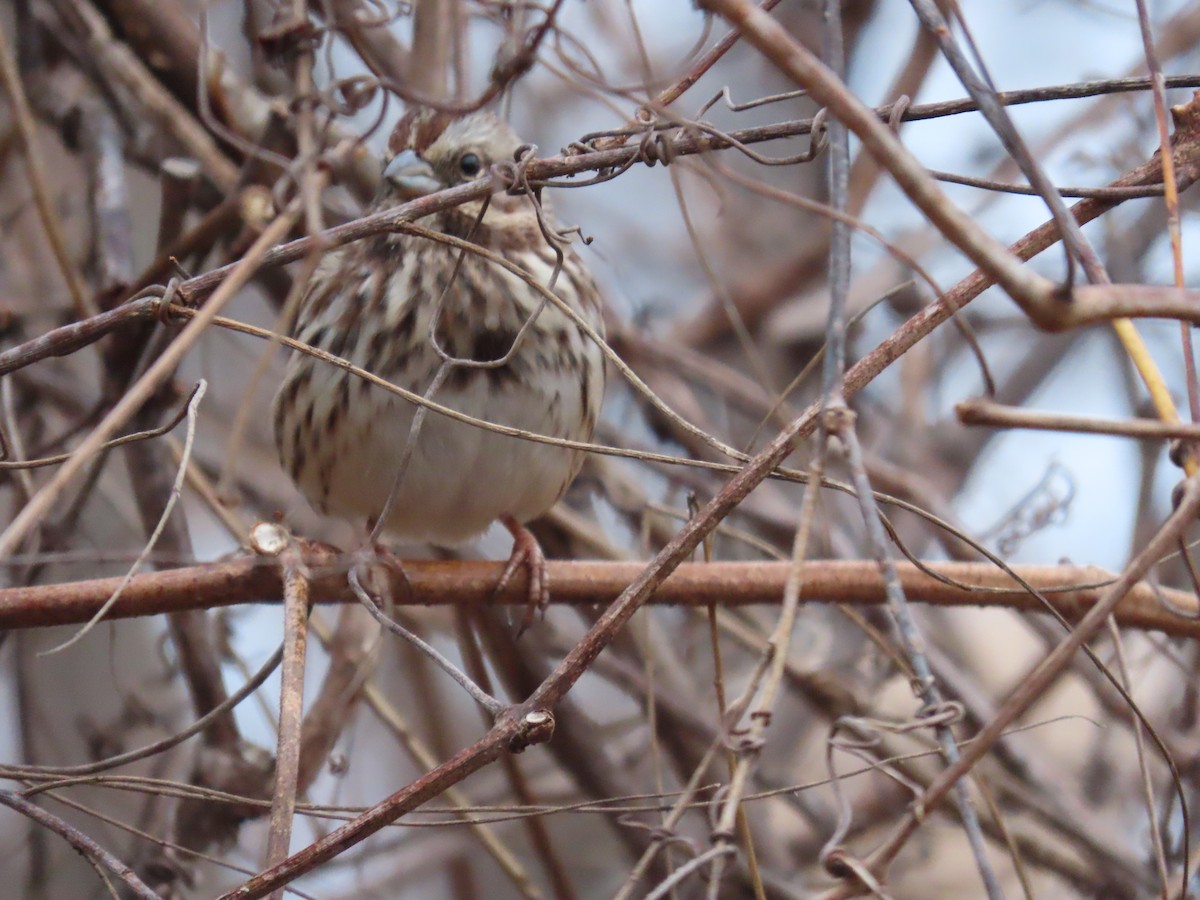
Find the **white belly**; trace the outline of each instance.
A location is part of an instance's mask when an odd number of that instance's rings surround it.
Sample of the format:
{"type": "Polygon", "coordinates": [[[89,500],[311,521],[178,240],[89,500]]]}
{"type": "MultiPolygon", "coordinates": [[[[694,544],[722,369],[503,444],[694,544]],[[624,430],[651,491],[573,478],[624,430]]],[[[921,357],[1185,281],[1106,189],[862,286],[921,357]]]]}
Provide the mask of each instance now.
{"type": "MultiPolygon", "coordinates": [[[[302,490],[323,512],[353,521],[378,518],[391,491],[396,491],[385,528],[391,536],[448,545],[459,543],[480,534],[499,517],[508,513],[523,523],[549,509],[563,493],[578,467],[579,453],[495,433],[427,411],[414,437],[415,405],[372,386],[368,394],[356,396],[353,403],[366,415],[350,414],[325,478],[316,466],[309,466],[302,490]],[[396,479],[408,443],[414,443],[405,471],[396,479]]],[[[535,390],[515,387],[497,393],[488,384],[487,375],[473,372],[468,385],[443,387],[434,400],[471,416],[549,436],[579,438],[585,411],[580,408],[578,381],[552,377],[535,390]]],[[[328,370],[314,379],[353,378],[329,367],[319,367],[328,370]]]]}

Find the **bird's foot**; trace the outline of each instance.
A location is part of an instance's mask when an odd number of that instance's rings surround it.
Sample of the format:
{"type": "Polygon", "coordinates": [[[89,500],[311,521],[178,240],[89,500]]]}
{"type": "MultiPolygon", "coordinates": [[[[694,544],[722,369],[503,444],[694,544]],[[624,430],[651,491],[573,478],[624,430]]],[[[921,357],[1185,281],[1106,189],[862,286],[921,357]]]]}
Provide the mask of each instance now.
{"type": "Polygon", "coordinates": [[[520,637],[533,623],[535,615],[540,612],[543,616],[550,600],[549,581],[546,558],[542,549],[535,536],[511,515],[504,515],[499,520],[513,537],[514,543],[512,553],[497,583],[493,596],[498,596],[505,588],[517,570],[524,566],[528,571],[528,600],[516,636],[520,637]]]}

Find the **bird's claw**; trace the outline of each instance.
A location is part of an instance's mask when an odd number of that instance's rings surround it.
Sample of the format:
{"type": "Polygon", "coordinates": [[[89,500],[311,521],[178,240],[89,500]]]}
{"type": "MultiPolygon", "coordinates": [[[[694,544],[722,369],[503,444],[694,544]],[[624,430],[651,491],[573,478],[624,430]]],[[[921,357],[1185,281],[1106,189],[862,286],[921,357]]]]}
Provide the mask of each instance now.
{"type": "Polygon", "coordinates": [[[493,596],[499,596],[507,586],[518,569],[524,566],[528,571],[528,600],[516,634],[518,639],[533,623],[535,617],[539,612],[543,617],[550,600],[548,569],[544,553],[535,536],[511,516],[504,516],[501,521],[512,535],[514,543],[512,552],[497,583],[493,596]]]}

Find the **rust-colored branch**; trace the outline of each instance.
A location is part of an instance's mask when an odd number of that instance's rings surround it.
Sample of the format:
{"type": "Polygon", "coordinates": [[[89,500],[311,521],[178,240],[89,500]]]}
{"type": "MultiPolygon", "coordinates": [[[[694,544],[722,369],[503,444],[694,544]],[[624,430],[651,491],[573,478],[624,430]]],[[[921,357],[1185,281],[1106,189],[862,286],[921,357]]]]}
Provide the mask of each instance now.
{"type": "MultiPolygon", "coordinates": [[[[192,609],[278,601],[282,590],[281,576],[274,562],[251,558],[136,575],[111,610],[108,618],[126,618],[192,609]]],[[[787,573],[787,564],[770,562],[684,563],[657,589],[651,602],[657,605],[738,606],[779,603],[787,573]]],[[[490,603],[524,605],[527,601],[526,586],[516,577],[493,602],[491,594],[504,564],[491,561],[405,561],[403,578],[393,573],[392,593],[398,605],[468,606],[490,603]]],[[[907,563],[898,564],[902,585],[912,601],[941,606],[999,607],[1028,612],[1045,610],[1039,600],[1018,586],[1010,576],[988,563],[936,563],[923,564],[944,582],[907,563]]],[[[109,597],[121,579],[113,578],[0,590],[0,630],[86,622],[109,597]]],[[[1120,625],[1200,639],[1200,606],[1190,593],[1141,583],[1119,604],[1116,614],[1120,625]]],[[[563,605],[603,605],[611,602],[645,567],[642,563],[549,561],[552,602],[563,605]]],[[[803,602],[877,605],[884,602],[883,583],[871,561],[831,560],[804,562],[803,602]]],[[[1101,568],[1065,566],[1014,566],[1015,574],[1045,595],[1068,620],[1076,620],[1086,613],[1115,576],[1101,568]]],[[[353,603],[355,599],[333,554],[318,551],[305,560],[312,569],[311,596],[314,602],[353,603]]]]}

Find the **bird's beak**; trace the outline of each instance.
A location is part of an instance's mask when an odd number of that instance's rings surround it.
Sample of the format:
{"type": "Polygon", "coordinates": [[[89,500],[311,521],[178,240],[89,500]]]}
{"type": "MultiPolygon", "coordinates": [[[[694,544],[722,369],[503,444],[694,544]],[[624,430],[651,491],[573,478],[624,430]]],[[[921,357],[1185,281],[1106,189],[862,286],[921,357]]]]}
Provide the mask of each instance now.
{"type": "Polygon", "coordinates": [[[444,186],[436,177],[433,170],[415,151],[408,149],[397,154],[385,167],[384,179],[406,198],[415,198],[438,191],[444,186]]]}

